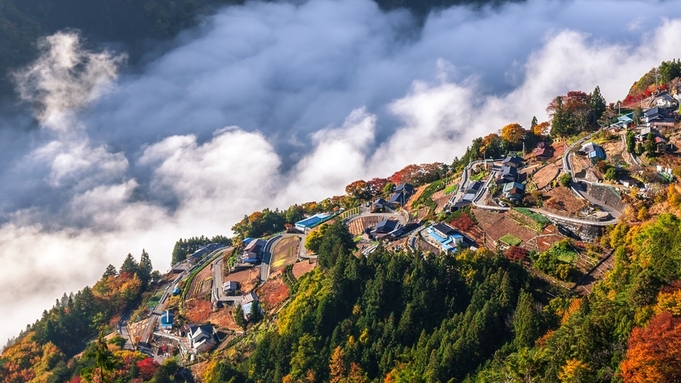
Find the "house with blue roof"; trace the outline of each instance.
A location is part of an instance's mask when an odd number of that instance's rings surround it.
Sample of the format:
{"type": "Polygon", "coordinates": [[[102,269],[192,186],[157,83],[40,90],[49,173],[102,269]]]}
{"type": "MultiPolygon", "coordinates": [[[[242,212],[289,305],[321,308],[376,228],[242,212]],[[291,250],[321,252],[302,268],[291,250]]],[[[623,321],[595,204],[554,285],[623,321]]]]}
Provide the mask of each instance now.
{"type": "Polygon", "coordinates": [[[445,223],[438,223],[431,226],[426,229],[427,234],[436,242],[439,244],[443,251],[450,252],[448,251],[457,252],[463,245],[464,236],[454,228],[445,223]]]}
{"type": "Polygon", "coordinates": [[[512,201],[517,202],[523,199],[524,191],[524,185],[520,183],[516,182],[510,182],[503,185],[502,193],[504,197],[512,201]]]}
{"type": "Polygon", "coordinates": [[[606,155],[604,149],[600,146],[592,142],[585,143],[582,148],[582,151],[586,153],[592,164],[605,159],[606,155]]]}
{"type": "Polygon", "coordinates": [[[305,233],[311,229],[330,219],[332,214],[326,213],[320,213],[304,219],[295,223],[295,228],[305,233]]]}

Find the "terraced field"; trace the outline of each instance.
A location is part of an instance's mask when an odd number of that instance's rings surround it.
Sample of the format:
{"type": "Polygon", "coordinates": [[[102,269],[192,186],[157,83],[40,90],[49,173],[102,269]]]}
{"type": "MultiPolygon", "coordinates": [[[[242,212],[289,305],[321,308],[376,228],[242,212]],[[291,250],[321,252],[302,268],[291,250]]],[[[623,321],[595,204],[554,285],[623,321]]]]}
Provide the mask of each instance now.
{"type": "Polygon", "coordinates": [[[480,209],[474,209],[473,212],[482,230],[486,234],[488,238],[496,242],[505,235],[510,234],[522,240],[520,246],[529,250],[537,250],[528,242],[532,239],[537,236],[537,231],[529,228],[520,224],[511,218],[506,214],[487,211],[480,209]]]}
{"type": "Polygon", "coordinates": [[[300,240],[296,235],[292,237],[288,237],[281,240],[275,245],[272,251],[273,257],[272,255],[271,273],[274,273],[282,269],[286,266],[296,262],[299,250],[300,240]]]}
{"type": "Polygon", "coordinates": [[[356,219],[349,224],[348,228],[353,237],[360,235],[364,232],[365,229],[375,226],[383,219],[381,216],[367,216],[356,219]]]}

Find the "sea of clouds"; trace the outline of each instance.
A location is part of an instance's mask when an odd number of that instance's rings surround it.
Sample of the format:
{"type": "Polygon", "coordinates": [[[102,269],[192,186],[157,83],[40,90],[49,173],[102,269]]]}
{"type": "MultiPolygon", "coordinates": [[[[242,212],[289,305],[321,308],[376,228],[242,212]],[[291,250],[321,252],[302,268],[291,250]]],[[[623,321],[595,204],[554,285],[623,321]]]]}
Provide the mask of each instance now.
{"type": "Polygon", "coordinates": [[[0,340],[14,336],[60,296],[96,282],[107,264],[120,265],[126,254],[148,250],[157,269],[166,271],[175,240],[197,235],[230,234],[231,226],[251,211],[338,196],[352,180],[389,175],[409,163],[447,162],[462,154],[472,139],[516,121],[527,127],[533,115],[546,120],[545,109],[550,99],[569,90],[591,91],[598,84],[609,103],[623,98],[634,81],[661,61],[681,57],[681,9],[662,1],[531,1],[481,9],[457,7],[434,12],[421,24],[406,11],[383,12],[370,0],[311,0],[300,4],[251,2],[222,9],[196,28],[179,35],[171,49],[139,68],[128,68],[124,52],[84,49],[79,34],[65,31],[42,39],[42,57],[14,75],[18,92],[33,116],[24,115],[11,105],[1,105],[0,142],[0,340]]]}

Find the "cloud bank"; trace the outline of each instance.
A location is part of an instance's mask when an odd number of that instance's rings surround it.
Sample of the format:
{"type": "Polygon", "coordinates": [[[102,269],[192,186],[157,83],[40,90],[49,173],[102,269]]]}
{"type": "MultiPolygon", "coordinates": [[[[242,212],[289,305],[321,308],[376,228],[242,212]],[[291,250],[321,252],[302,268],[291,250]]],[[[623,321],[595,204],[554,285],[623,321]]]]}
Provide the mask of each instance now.
{"type": "Polygon", "coordinates": [[[344,186],[355,179],[389,175],[407,164],[449,160],[463,153],[472,138],[492,132],[513,121],[528,125],[533,115],[543,119],[549,99],[572,89],[592,90],[598,84],[610,103],[624,97],[632,82],[661,61],[680,57],[681,13],[660,2],[618,1],[533,1],[480,10],[457,7],[433,13],[420,28],[407,11],[383,13],[370,0],[314,0],[300,4],[254,2],[224,9],[197,28],[178,37],[175,48],[133,74],[125,72],[125,57],[122,53],[84,51],[76,34],[60,33],[43,40],[43,56],[15,77],[22,98],[33,107],[38,128],[23,133],[26,117],[13,115],[2,121],[0,165],[0,308],[0,338],[11,337],[63,294],[95,282],[109,262],[118,267],[127,253],[139,254],[145,247],[158,269],[166,269],[175,239],[196,235],[229,234],[230,227],[245,214],[267,207],[280,207],[342,193],[344,186]]]}

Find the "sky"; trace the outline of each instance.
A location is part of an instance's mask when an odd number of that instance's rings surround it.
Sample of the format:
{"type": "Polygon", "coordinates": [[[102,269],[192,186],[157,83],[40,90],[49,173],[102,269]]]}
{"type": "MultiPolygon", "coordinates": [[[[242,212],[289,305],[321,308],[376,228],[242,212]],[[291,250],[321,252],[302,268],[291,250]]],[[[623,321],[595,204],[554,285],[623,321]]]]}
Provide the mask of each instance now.
{"type": "Polygon", "coordinates": [[[662,61],[681,57],[681,8],[654,1],[530,1],[474,10],[460,6],[437,11],[420,24],[406,10],[383,12],[370,0],[312,0],[305,2],[251,2],[222,9],[195,28],[179,35],[169,50],[136,68],[128,64],[125,53],[100,49],[84,50],[82,38],[72,30],[41,38],[42,56],[13,75],[22,103],[0,105],[0,303],[0,340],[14,336],[64,294],[94,284],[109,263],[118,267],[129,252],[138,257],[145,248],[159,271],[167,271],[176,239],[202,235],[230,234],[232,225],[251,212],[343,194],[345,185],[355,180],[388,175],[411,163],[446,162],[463,154],[470,141],[516,121],[528,128],[533,115],[544,121],[549,100],[570,90],[592,91],[598,85],[608,103],[623,99],[634,81],[662,61]]]}

